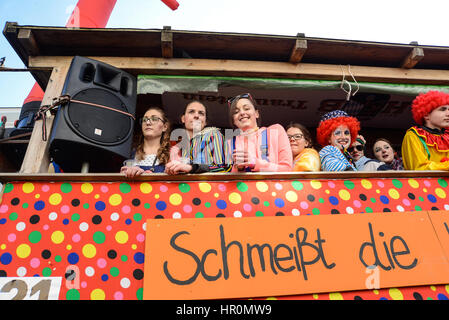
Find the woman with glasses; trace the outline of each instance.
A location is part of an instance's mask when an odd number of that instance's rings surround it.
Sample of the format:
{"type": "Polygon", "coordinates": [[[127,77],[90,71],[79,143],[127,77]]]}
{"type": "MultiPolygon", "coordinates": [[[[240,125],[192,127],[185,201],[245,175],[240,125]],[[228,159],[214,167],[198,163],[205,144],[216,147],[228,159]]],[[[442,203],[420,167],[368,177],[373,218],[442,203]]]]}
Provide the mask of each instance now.
{"type": "Polygon", "coordinates": [[[318,152],[313,148],[312,137],[310,133],[307,128],[302,125],[298,123],[292,123],[287,126],[286,131],[290,144],[292,152],[293,159],[293,171],[320,171],[320,158],[318,152]]]}
{"type": "Polygon", "coordinates": [[[357,119],[348,115],[345,111],[339,110],[334,110],[323,115],[317,129],[317,140],[320,145],[323,146],[319,153],[321,161],[321,166],[323,171],[357,171],[352,158],[347,149],[348,149],[357,136],[360,129],[360,124],[357,119]]]}
{"type": "Polygon", "coordinates": [[[224,137],[218,128],[214,127],[206,127],[207,119],[207,109],[205,105],[198,101],[193,101],[187,104],[180,121],[184,124],[184,129],[176,129],[172,134],[173,140],[182,136],[182,140],[176,145],[171,150],[170,162],[166,165],[165,172],[169,174],[192,173],[215,172],[228,172],[231,168],[231,160],[227,150],[227,146],[224,142],[224,137]]]}
{"type": "Polygon", "coordinates": [[[233,167],[232,172],[248,172],[267,171],[271,172],[292,171],[292,154],[290,144],[286,133],[283,127],[279,124],[275,124],[268,127],[259,127],[260,116],[255,101],[248,92],[232,98],[228,100],[230,119],[233,127],[239,129],[238,134],[229,140],[230,148],[232,152],[233,167]]]}
{"type": "Polygon", "coordinates": [[[373,152],[375,156],[378,160],[383,162],[387,165],[389,170],[404,170],[402,159],[397,154],[394,150],[390,141],[384,138],[378,138],[375,142],[373,146],[373,152]]]}
{"type": "Polygon", "coordinates": [[[170,156],[170,124],[163,110],[157,107],[149,107],[140,122],[142,133],[139,138],[137,146],[135,150],[133,159],[125,161],[127,163],[121,168],[121,172],[130,178],[141,175],[142,173],[147,172],[162,173],[165,169],[165,164],[168,163],[170,156]]]}

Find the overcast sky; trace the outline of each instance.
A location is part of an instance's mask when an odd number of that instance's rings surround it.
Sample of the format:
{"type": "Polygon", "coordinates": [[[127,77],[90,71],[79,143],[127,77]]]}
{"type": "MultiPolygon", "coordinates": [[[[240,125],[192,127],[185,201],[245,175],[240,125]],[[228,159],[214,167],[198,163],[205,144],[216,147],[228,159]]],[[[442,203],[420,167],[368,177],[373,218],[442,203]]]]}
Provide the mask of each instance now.
{"type": "MultiPolygon", "coordinates": [[[[448,23],[449,0],[428,0],[424,1],[406,0],[379,0],[375,1],[351,0],[336,1],[332,0],[271,0],[178,0],[181,6],[174,12],[159,0],[118,0],[106,27],[162,29],[163,25],[178,30],[228,32],[285,35],[295,35],[302,32],[308,37],[371,41],[407,44],[414,40],[423,45],[449,46],[448,23]]],[[[64,26],[78,0],[0,0],[0,22],[2,31],[6,21],[14,21],[21,25],[64,26]]],[[[0,107],[19,107],[28,95],[35,81],[28,73],[20,73],[0,72],[0,107]]],[[[25,67],[4,37],[0,34],[0,57],[6,57],[5,67],[25,67]]]]}

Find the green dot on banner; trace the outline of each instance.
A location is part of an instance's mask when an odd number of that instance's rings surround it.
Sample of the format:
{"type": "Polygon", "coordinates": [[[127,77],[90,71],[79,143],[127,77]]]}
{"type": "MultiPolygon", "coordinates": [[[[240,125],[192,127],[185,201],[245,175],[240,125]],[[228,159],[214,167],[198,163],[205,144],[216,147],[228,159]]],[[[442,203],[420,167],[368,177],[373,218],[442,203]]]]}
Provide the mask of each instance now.
{"type": "Polygon", "coordinates": [[[372,213],[373,211],[373,209],[369,207],[366,207],[365,211],[368,213],[372,213]]]}
{"type": "Polygon", "coordinates": [[[448,184],[446,180],[442,178],[439,178],[438,181],[439,185],[444,188],[448,186],[448,184]]]}
{"type": "Polygon", "coordinates": [[[260,217],[264,216],[263,212],[259,211],[256,211],[255,216],[260,217]]]}
{"type": "Polygon", "coordinates": [[[313,208],[312,210],[312,214],[315,215],[319,215],[320,214],[320,210],[317,208],[313,208]]]}
{"type": "Polygon", "coordinates": [[[303,188],[303,184],[301,182],[297,181],[293,181],[292,183],[292,187],[296,190],[302,190],[303,188]]]}
{"type": "Polygon", "coordinates": [[[143,300],[143,288],[139,288],[136,293],[136,296],[138,300],[143,300]]]}
{"type": "Polygon", "coordinates": [[[51,276],[52,272],[51,268],[47,267],[45,267],[42,271],[42,276],[47,277],[51,276]]]}
{"type": "Polygon", "coordinates": [[[420,196],[418,198],[420,201],[424,201],[424,198],[421,196],[420,196]]]}
{"type": "Polygon", "coordinates": [[[400,189],[400,188],[404,187],[403,186],[402,182],[396,179],[394,179],[393,178],[392,183],[395,187],[400,189]]]}
{"type": "Polygon", "coordinates": [[[416,211],[422,211],[422,208],[420,206],[416,205],[415,208],[416,211]]]}
{"type": "Polygon", "coordinates": [[[120,273],[118,268],[116,267],[112,267],[110,270],[110,272],[111,276],[116,277],[120,274],[118,273],[120,273]]]}
{"type": "Polygon", "coordinates": [[[120,257],[121,261],[126,262],[128,259],[129,258],[125,255],[123,255],[120,257]]]}
{"type": "Polygon", "coordinates": [[[145,209],[149,209],[150,208],[150,204],[149,203],[145,203],[144,206],[145,209]]]}
{"type": "Polygon", "coordinates": [[[351,190],[354,189],[355,185],[354,182],[347,180],[345,180],[344,183],[345,187],[351,190]]]}
{"type": "Polygon", "coordinates": [[[60,255],[56,255],[55,258],[55,262],[61,262],[62,261],[62,257],[60,255]]]}
{"type": "Polygon", "coordinates": [[[321,203],[324,203],[324,199],[323,198],[319,198],[318,202],[319,200],[319,203],[323,204],[321,203]]]}
{"type": "Polygon", "coordinates": [[[196,218],[204,218],[204,214],[201,212],[197,212],[195,215],[196,218]]]}
{"type": "Polygon", "coordinates": [[[246,192],[248,189],[248,187],[246,183],[242,182],[237,182],[236,186],[239,191],[242,192],[246,192]]]}
{"type": "Polygon", "coordinates": [[[13,184],[9,183],[6,183],[5,187],[4,188],[4,193],[8,193],[11,192],[14,188],[13,184]]]}
{"type": "Polygon", "coordinates": [[[18,218],[18,214],[16,212],[12,212],[9,216],[9,219],[12,221],[16,220],[18,218]]]}
{"type": "Polygon", "coordinates": [[[268,201],[264,201],[263,205],[266,207],[268,207],[270,205],[268,201]]]}
{"type": "Polygon", "coordinates": [[[72,185],[69,183],[62,183],[60,188],[61,190],[61,192],[66,193],[70,193],[72,190],[72,185]]]}
{"type": "Polygon", "coordinates": [[[41,240],[42,236],[40,232],[38,231],[33,231],[30,233],[28,238],[30,242],[34,244],[39,242],[41,240]]]}
{"type": "Polygon", "coordinates": [[[69,300],[80,300],[80,294],[78,290],[74,289],[69,289],[66,293],[66,299],[69,300]]]}
{"type": "Polygon", "coordinates": [[[211,203],[209,202],[205,202],[205,204],[204,204],[206,208],[210,208],[211,207],[211,203]]]}
{"type": "Polygon", "coordinates": [[[136,221],[140,221],[142,219],[142,215],[139,213],[135,213],[133,217],[134,220],[136,221]]]}
{"type": "Polygon", "coordinates": [[[87,203],[83,204],[83,208],[86,209],[90,208],[89,207],[89,205],[90,204],[87,203]]]}
{"type": "Polygon", "coordinates": [[[93,234],[93,241],[98,244],[101,244],[105,242],[106,238],[105,234],[103,232],[99,231],[98,231],[93,234]]]}
{"type": "Polygon", "coordinates": [[[370,200],[372,203],[376,203],[376,199],[374,198],[370,198],[370,200]]]}
{"type": "Polygon", "coordinates": [[[71,217],[72,221],[76,222],[77,221],[80,219],[80,215],[77,213],[73,213],[71,217]]]}
{"type": "Polygon", "coordinates": [[[191,188],[189,184],[185,183],[180,183],[178,186],[178,187],[180,191],[180,192],[185,193],[189,192],[191,188]]]}
{"type": "Polygon", "coordinates": [[[29,203],[23,203],[22,207],[23,209],[27,209],[29,205],[27,204],[29,203]]]}
{"type": "Polygon", "coordinates": [[[121,183],[119,187],[119,190],[123,193],[129,193],[131,190],[131,186],[127,183],[121,183]]]}

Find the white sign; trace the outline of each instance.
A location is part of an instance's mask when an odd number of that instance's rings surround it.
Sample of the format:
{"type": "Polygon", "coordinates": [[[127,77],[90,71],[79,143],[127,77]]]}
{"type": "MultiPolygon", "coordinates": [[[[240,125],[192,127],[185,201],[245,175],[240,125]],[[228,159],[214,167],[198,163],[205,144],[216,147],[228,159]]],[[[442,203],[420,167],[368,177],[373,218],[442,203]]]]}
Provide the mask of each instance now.
{"type": "Polygon", "coordinates": [[[58,300],[61,286],[62,277],[0,277],[0,300],[58,300]]]}

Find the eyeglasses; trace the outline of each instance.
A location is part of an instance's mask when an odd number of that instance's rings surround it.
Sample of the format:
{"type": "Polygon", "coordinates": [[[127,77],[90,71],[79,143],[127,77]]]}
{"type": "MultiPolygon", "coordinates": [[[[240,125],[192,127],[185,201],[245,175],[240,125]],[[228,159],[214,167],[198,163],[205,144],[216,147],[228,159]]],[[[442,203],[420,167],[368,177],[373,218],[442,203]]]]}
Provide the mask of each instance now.
{"type": "Polygon", "coordinates": [[[303,138],[304,136],[301,134],[296,134],[294,135],[287,135],[287,136],[289,140],[289,141],[293,139],[295,141],[297,141],[303,138]]]}
{"type": "Polygon", "coordinates": [[[354,152],[355,148],[357,151],[363,151],[364,149],[365,148],[361,145],[355,145],[357,146],[352,146],[347,149],[349,153],[350,153],[354,152]]]}
{"type": "Polygon", "coordinates": [[[158,123],[156,122],[160,121],[164,123],[165,123],[165,121],[159,117],[154,115],[150,116],[152,117],[145,117],[141,118],[141,124],[150,122],[150,124],[153,123],[158,123]]]}
{"type": "Polygon", "coordinates": [[[232,103],[236,100],[239,100],[243,98],[247,98],[248,99],[254,104],[254,100],[250,93],[245,93],[238,95],[234,97],[228,99],[227,102],[229,107],[231,107],[232,103]]]}

